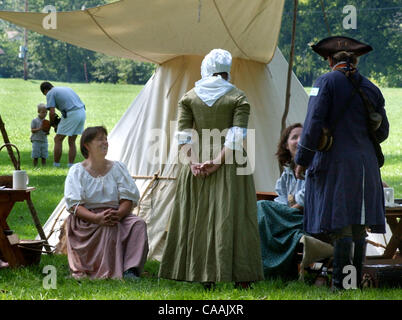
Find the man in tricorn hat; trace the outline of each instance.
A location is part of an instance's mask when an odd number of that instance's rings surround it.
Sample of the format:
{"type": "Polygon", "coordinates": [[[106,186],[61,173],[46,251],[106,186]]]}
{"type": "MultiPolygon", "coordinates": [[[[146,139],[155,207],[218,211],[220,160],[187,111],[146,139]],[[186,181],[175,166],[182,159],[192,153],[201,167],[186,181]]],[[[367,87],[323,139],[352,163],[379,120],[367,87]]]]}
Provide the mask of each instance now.
{"type": "Polygon", "coordinates": [[[377,158],[374,139],[378,145],[388,137],[389,125],[384,107],[385,101],[379,89],[366,78],[360,75],[356,67],[358,57],[372,50],[370,46],[350,38],[338,36],[323,39],[311,48],[328,61],[331,71],[319,77],[311,90],[305,123],[295,160],[297,165],[296,174],[300,179],[306,171],[304,227],[306,232],[313,234],[327,233],[331,238],[334,245],[333,280],[332,285],[334,289],[343,289],[345,282],[353,285],[352,273],[344,273],[344,266],[353,265],[356,269],[356,285],[360,287],[362,275],[362,264],[365,258],[365,247],[366,228],[375,233],[385,233],[385,216],[383,191],[379,167],[383,164],[377,158]],[[369,109],[362,100],[364,96],[372,106],[372,110],[383,120],[377,123],[377,128],[371,129],[368,124],[369,109]],[[322,145],[323,128],[329,131],[326,148],[322,145]]]}

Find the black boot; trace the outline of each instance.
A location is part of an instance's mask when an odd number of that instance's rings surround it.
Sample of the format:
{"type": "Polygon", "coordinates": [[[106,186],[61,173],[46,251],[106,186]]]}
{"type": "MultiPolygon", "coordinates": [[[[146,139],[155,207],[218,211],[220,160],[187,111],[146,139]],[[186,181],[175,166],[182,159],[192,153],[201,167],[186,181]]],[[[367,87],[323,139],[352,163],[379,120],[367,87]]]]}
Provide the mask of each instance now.
{"type": "Polygon", "coordinates": [[[351,256],[352,242],[352,238],[348,237],[340,239],[334,241],[334,255],[333,266],[332,285],[334,290],[338,289],[343,290],[344,289],[343,284],[343,280],[345,275],[343,273],[343,268],[348,265],[352,265],[351,256]]]}
{"type": "Polygon", "coordinates": [[[214,290],[216,285],[215,282],[202,282],[202,284],[205,290],[214,290]]]}
{"type": "Polygon", "coordinates": [[[356,283],[358,288],[361,288],[362,278],[362,271],[363,265],[366,255],[366,242],[365,238],[361,238],[363,239],[355,240],[354,243],[354,249],[353,264],[356,269],[356,283]]]}

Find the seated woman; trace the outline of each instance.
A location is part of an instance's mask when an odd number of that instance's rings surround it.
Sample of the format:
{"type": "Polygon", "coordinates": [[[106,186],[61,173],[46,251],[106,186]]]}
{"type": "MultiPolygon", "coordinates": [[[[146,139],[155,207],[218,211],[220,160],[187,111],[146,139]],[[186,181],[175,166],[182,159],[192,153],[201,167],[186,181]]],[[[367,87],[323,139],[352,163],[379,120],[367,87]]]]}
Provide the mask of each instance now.
{"type": "Polygon", "coordinates": [[[64,193],[67,209],[71,214],[67,220],[67,248],[69,265],[73,277],[78,279],[83,277],[96,278],[119,278],[138,279],[143,269],[148,253],[148,242],[146,225],[144,221],[131,213],[139,198],[139,192],[125,165],[121,162],[104,159],[108,151],[107,130],[103,127],[88,127],[83,133],[81,138],[80,147],[85,160],[71,167],[66,179],[64,193]]]}
{"type": "Polygon", "coordinates": [[[261,200],[257,202],[257,209],[262,255],[264,274],[265,278],[278,276],[287,277],[297,276],[297,269],[294,259],[295,255],[295,251],[300,239],[303,235],[303,224],[304,188],[305,180],[296,179],[294,171],[295,166],[294,159],[297,150],[297,146],[303,127],[299,122],[286,128],[283,132],[279,142],[276,155],[280,163],[284,168],[282,175],[277,181],[275,190],[279,196],[272,201],[261,200]]]}

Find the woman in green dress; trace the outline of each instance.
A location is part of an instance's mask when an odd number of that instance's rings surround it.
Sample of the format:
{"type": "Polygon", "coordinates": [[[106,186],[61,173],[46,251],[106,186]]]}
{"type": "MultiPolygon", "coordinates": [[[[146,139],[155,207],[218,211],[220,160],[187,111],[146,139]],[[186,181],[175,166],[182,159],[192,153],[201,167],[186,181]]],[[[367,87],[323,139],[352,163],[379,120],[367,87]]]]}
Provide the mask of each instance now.
{"type": "Polygon", "coordinates": [[[184,95],[179,102],[178,129],[178,137],[181,154],[186,156],[188,163],[182,166],[178,176],[174,205],[171,214],[165,249],[161,262],[159,276],[163,278],[205,283],[232,282],[246,289],[251,282],[263,280],[260,241],[257,221],[256,194],[252,173],[244,170],[247,165],[244,160],[246,155],[243,146],[243,140],[246,136],[250,106],[244,93],[229,82],[231,63],[232,59],[230,53],[221,49],[214,49],[204,59],[201,66],[202,79],[196,82],[195,87],[184,95]]]}

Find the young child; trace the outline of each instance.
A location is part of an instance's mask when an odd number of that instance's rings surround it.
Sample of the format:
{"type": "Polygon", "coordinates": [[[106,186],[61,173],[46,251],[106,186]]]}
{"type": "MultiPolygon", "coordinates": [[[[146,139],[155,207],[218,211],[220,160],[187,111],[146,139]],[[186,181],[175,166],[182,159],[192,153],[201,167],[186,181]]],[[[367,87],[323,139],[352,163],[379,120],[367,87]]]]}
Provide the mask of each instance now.
{"type": "Polygon", "coordinates": [[[42,103],[37,105],[38,117],[32,120],[31,125],[31,130],[32,134],[30,139],[32,143],[32,152],[31,156],[33,159],[33,164],[35,168],[38,163],[38,158],[42,158],[42,166],[46,166],[46,160],[48,156],[48,143],[47,136],[49,133],[42,130],[42,121],[46,118],[47,112],[46,105],[42,103]]]}

